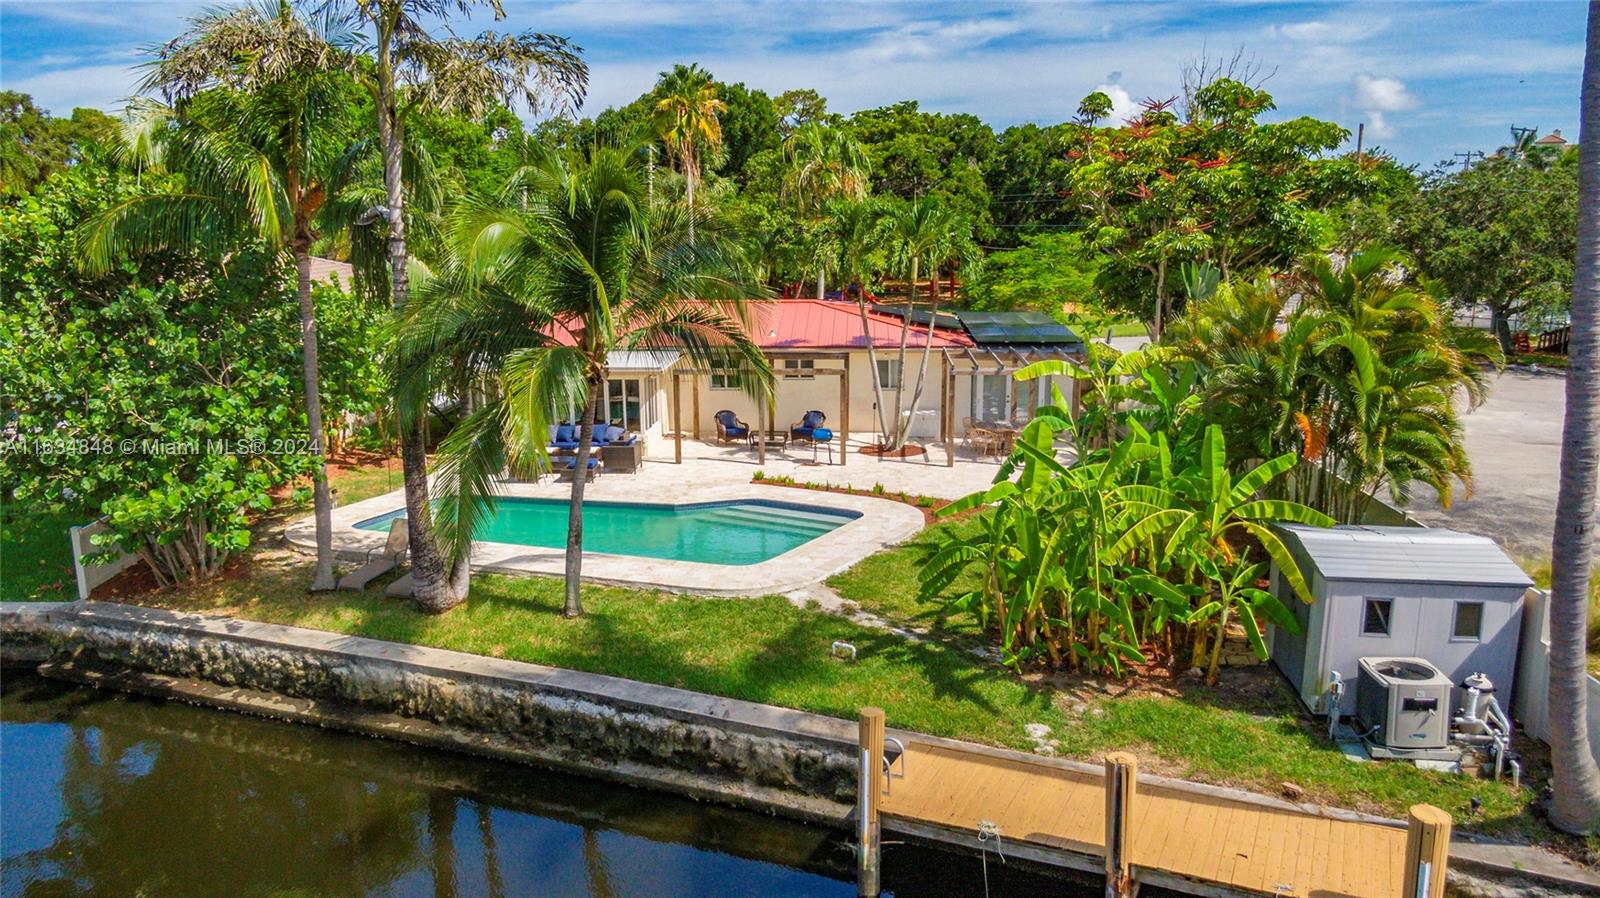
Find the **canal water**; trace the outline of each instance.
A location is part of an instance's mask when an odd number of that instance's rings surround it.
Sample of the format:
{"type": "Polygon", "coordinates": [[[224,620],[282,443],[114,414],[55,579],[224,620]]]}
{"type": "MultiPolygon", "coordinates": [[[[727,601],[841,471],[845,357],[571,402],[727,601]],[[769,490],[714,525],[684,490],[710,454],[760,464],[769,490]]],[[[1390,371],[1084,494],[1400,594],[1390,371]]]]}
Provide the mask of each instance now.
{"type": "MultiPolygon", "coordinates": [[[[72,686],[9,670],[0,681],[0,897],[106,896],[110,898],[271,898],[611,896],[855,896],[848,834],[770,817],[516,765],[304,726],[72,686]]],[[[884,848],[884,893],[899,896],[1091,896],[1099,889],[1028,875],[988,855],[987,885],[979,859],[905,844],[884,848]]]]}

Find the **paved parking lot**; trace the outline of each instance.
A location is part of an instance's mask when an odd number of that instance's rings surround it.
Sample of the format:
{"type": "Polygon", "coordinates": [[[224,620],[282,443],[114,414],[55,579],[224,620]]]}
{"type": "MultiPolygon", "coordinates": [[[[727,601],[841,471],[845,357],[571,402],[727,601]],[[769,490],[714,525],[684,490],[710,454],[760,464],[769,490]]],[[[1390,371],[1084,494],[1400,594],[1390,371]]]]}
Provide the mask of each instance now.
{"type": "Polygon", "coordinates": [[[1507,548],[1524,556],[1547,557],[1550,551],[1558,483],[1561,432],[1563,423],[1565,379],[1560,373],[1508,370],[1495,381],[1488,402],[1465,416],[1466,443],[1475,475],[1470,499],[1459,491],[1450,510],[1440,509],[1434,492],[1425,486],[1418,491],[1409,510],[1417,518],[1430,526],[1444,526],[1491,536],[1507,548]]]}

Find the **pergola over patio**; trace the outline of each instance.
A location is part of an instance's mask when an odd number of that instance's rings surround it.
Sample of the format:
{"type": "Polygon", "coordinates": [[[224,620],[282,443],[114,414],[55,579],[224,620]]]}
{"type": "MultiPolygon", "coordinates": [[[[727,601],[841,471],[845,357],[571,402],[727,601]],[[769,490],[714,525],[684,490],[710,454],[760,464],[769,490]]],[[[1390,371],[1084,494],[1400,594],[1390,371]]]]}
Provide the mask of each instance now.
{"type": "MultiPolygon", "coordinates": [[[[775,418],[777,382],[788,379],[810,378],[817,376],[837,376],[839,385],[840,424],[838,431],[841,447],[848,447],[850,398],[849,352],[801,352],[766,353],[769,364],[780,360],[809,360],[813,366],[802,369],[781,368],[774,365],[774,393],[760,403],[761,409],[757,428],[763,437],[756,440],[759,463],[766,464],[767,441],[764,434],[777,430],[775,418]]],[[[671,398],[674,422],[683,422],[681,391],[683,377],[692,378],[692,435],[695,440],[701,440],[699,377],[727,373],[719,370],[680,366],[673,369],[671,398]]],[[[675,447],[674,463],[683,464],[681,423],[675,447]]],[[[849,454],[847,449],[840,452],[840,466],[845,464],[849,454]]]]}
{"type": "MultiPolygon", "coordinates": [[[[1082,343],[1014,344],[981,343],[976,346],[942,350],[945,375],[940,403],[941,417],[941,436],[946,446],[946,466],[954,466],[956,386],[958,377],[998,376],[1013,377],[1019,371],[1037,362],[1053,360],[1072,360],[1082,356],[1082,343]]],[[[1008,419],[1014,421],[1018,418],[1017,392],[1012,391],[1008,419]]],[[[1071,403],[1074,399],[1070,394],[1067,400],[1071,403]]]]}

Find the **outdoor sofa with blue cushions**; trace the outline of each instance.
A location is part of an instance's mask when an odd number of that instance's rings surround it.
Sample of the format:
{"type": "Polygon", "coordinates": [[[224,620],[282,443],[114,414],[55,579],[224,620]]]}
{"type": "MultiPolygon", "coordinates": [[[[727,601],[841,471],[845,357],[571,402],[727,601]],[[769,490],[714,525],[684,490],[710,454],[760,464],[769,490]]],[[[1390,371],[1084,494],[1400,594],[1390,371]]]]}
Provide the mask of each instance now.
{"type": "Polygon", "coordinates": [[[735,413],[730,410],[720,410],[714,416],[717,426],[718,438],[725,443],[732,442],[736,440],[748,440],[750,435],[749,425],[739,419],[735,413]]]}
{"type": "Polygon", "coordinates": [[[792,438],[797,439],[811,440],[816,429],[823,426],[826,420],[824,413],[817,410],[806,411],[800,422],[791,425],[790,434],[792,438]]]}
{"type": "MultiPolygon", "coordinates": [[[[579,444],[580,426],[573,424],[561,424],[556,426],[550,442],[550,447],[559,450],[576,450],[579,444]]],[[[604,447],[612,441],[607,438],[608,433],[614,432],[617,428],[611,428],[597,423],[593,428],[591,440],[592,447],[604,447]]]]}

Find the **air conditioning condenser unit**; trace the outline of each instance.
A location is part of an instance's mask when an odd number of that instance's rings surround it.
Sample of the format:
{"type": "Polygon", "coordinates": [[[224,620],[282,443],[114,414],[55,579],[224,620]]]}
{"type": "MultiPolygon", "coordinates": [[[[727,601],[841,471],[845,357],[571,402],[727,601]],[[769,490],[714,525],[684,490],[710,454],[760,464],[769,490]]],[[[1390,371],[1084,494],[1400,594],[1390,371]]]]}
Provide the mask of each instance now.
{"type": "Polygon", "coordinates": [[[1360,726],[1371,742],[1393,749],[1442,749],[1448,747],[1453,683],[1423,658],[1360,658],[1356,716],[1360,726]]]}

